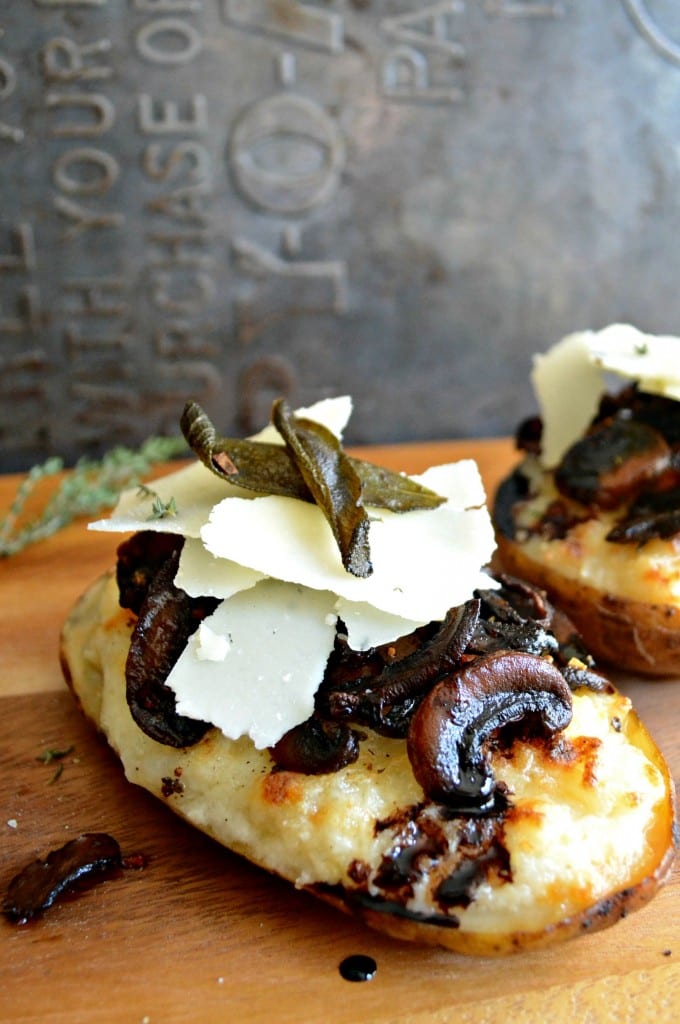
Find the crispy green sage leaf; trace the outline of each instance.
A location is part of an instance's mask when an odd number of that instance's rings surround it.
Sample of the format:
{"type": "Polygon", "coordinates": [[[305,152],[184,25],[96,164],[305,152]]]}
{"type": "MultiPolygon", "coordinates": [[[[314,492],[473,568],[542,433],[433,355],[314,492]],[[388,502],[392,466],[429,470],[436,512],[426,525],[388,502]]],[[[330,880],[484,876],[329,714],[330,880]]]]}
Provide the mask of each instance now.
{"type": "Polygon", "coordinates": [[[371,571],[368,543],[369,521],[364,506],[371,506],[397,512],[435,508],[444,502],[444,498],[406,476],[348,456],[333,433],[314,421],[295,417],[280,400],[273,407],[273,422],[286,444],[282,445],[249,440],[218,437],[213,424],[198,403],[191,401],[186,403],[181,419],[182,432],[191,449],[208,468],[225,481],[262,494],[275,494],[317,503],[329,520],[346,569],[357,576],[368,576],[371,571]]]}
{"type": "Polygon", "coordinates": [[[362,460],[350,459],[361,480],[364,505],[387,509],[398,513],[426,509],[434,509],[443,503],[446,499],[405,475],[397,473],[362,460]]]}
{"type": "Polygon", "coordinates": [[[203,463],[217,475],[230,483],[261,493],[293,497],[311,502],[313,498],[302,477],[288,449],[280,445],[255,442],[248,440],[219,438],[208,416],[196,402],[191,401],[186,403],[180,423],[183,434],[190,447],[203,463]]]}
{"type": "MultiPolygon", "coordinates": [[[[181,420],[182,432],[191,449],[205,465],[224,480],[250,490],[265,494],[277,494],[310,501],[314,499],[288,449],[281,445],[241,439],[219,438],[208,416],[196,402],[191,401],[186,404],[181,420]]],[[[405,475],[350,457],[349,461],[361,480],[363,505],[401,512],[436,508],[444,502],[444,498],[405,475]]]]}
{"type": "Polygon", "coordinates": [[[291,452],[306,484],[328,521],[340,551],[344,568],[354,575],[367,578],[372,572],[369,543],[370,522],[362,501],[361,481],[336,436],[324,426],[311,420],[296,417],[282,398],[273,403],[272,421],[291,452]]]}

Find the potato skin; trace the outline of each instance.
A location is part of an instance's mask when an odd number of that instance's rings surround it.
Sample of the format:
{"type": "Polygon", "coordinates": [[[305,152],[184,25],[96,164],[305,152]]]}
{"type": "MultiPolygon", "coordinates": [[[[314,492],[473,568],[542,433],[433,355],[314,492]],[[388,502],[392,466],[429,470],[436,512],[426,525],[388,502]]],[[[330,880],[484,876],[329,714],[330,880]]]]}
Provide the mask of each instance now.
{"type": "MultiPolygon", "coordinates": [[[[365,922],[368,926],[393,938],[422,945],[442,947],[462,955],[498,957],[550,946],[580,935],[605,928],[649,902],[670,874],[675,854],[674,829],[675,816],[673,783],[667,766],[651,736],[632,710],[626,717],[626,736],[659,770],[664,781],[665,797],[651,821],[646,855],[631,865],[621,888],[616,888],[583,910],[539,929],[474,932],[443,925],[434,905],[430,921],[407,916],[401,907],[384,904],[378,909],[356,890],[340,885],[324,886],[319,884],[302,886],[315,896],[365,922]]],[[[99,600],[109,583],[105,576],[76,604],[65,624],[61,638],[61,661],[65,678],[81,710],[97,729],[101,729],[102,688],[106,684],[101,665],[81,656],[92,630],[125,636],[129,632],[128,615],[120,609],[104,622],[99,600]]],[[[144,741],[154,752],[156,775],[161,776],[167,758],[167,774],[177,762],[177,752],[168,747],[166,752],[152,741],[144,741]]],[[[195,755],[185,751],[184,777],[190,787],[194,760],[200,761],[201,749],[195,755]]],[[[203,757],[212,758],[208,743],[204,741],[203,757]]],[[[170,806],[177,814],[182,814],[182,802],[170,806]]],[[[251,850],[249,859],[259,864],[251,850]]],[[[262,862],[262,868],[273,870],[262,862]]]]}
{"type": "Polygon", "coordinates": [[[627,717],[626,730],[628,737],[656,766],[663,775],[667,788],[667,799],[650,832],[649,856],[647,862],[636,864],[630,885],[601,899],[586,909],[541,930],[523,930],[494,933],[488,932],[463,932],[431,922],[424,922],[366,906],[357,905],[350,892],[325,892],[310,886],[312,892],[337,908],[360,918],[370,927],[394,938],[423,945],[443,947],[463,955],[491,957],[500,957],[545,948],[587,934],[608,928],[631,913],[645,906],[668,879],[672,871],[680,838],[676,826],[676,800],[674,783],[667,766],[652,737],[636,713],[632,710],[627,717]]]}
{"type": "Polygon", "coordinates": [[[680,675],[680,606],[649,603],[619,597],[563,575],[552,566],[547,566],[528,556],[521,543],[510,535],[507,524],[511,521],[510,490],[500,487],[496,497],[493,513],[497,542],[497,561],[503,570],[525,579],[544,589],[549,597],[572,621],[581,634],[586,647],[596,658],[623,670],[640,673],[651,679],[680,675]]]}
{"type": "MultiPolygon", "coordinates": [[[[338,909],[360,919],[371,928],[392,938],[425,946],[444,948],[464,956],[503,957],[549,947],[577,937],[606,929],[647,904],[670,876],[676,851],[670,846],[656,869],[638,883],[599,901],[588,909],[541,930],[491,933],[464,932],[432,922],[410,919],[388,910],[384,911],[358,906],[353,899],[351,893],[325,892],[316,887],[308,887],[308,891],[338,909]]],[[[664,828],[659,820],[659,839],[665,842],[673,821],[673,806],[670,800],[664,828]]]]}

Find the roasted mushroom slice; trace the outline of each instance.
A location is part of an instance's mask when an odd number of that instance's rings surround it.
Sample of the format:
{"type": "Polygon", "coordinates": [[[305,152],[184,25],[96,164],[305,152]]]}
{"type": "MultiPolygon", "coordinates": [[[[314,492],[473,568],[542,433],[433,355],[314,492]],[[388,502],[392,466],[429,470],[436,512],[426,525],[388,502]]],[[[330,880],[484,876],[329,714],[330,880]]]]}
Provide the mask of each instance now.
{"type": "Polygon", "coordinates": [[[630,506],[625,514],[612,528],[606,536],[607,541],[615,543],[625,543],[639,545],[658,538],[664,540],[677,536],[680,532],[680,487],[676,486],[640,497],[630,506]]]}
{"type": "Polygon", "coordinates": [[[497,789],[491,768],[484,755],[483,746],[493,733],[513,723],[523,722],[525,731],[549,733],[566,728],[571,718],[571,692],[560,671],[549,661],[531,654],[515,651],[503,651],[482,657],[438,683],[420,705],[412,721],[408,737],[408,754],[415,776],[430,799],[441,802],[460,813],[486,813],[493,809],[497,799],[497,789]]]}
{"type": "Polygon", "coordinates": [[[594,504],[601,508],[614,508],[625,498],[638,493],[645,483],[659,476],[670,465],[671,451],[664,437],[649,425],[622,417],[595,426],[583,439],[578,441],[567,451],[555,472],[555,482],[561,493],[586,505],[594,504]]]}
{"type": "Polygon", "coordinates": [[[36,917],[49,908],[61,894],[86,881],[90,882],[123,865],[119,843],[107,833],[85,833],[50,852],[44,860],[34,860],[11,880],[3,904],[3,912],[8,919],[17,923],[24,923],[36,917]]]}
{"type": "Polygon", "coordinates": [[[184,538],[175,534],[150,531],[137,532],[120,544],[117,550],[116,576],[119,592],[120,605],[138,615],[155,576],[170,556],[181,550],[184,544],[184,538]]]}
{"type": "Polygon", "coordinates": [[[385,662],[379,652],[368,653],[363,657],[355,655],[353,659],[356,675],[353,679],[346,659],[340,656],[330,660],[325,679],[317,696],[317,708],[333,720],[350,721],[367,726],[384,735],[405,737],[412,714],[419,701],[441,676],[460,666],[462,657],[473,635],[479,619],[480,599],[473,599],[450,611],[441,623],[432,625],[433,633],[426,629],[419,642],[416,636],[403,638],[401,644],[394,645],[395,659],[385,662]],[[400,657],[397,653],[402,646],[409,650],[400,657]],[[418,646],[411,650],[412,642],[418,646]]]}
{"type": "Polygon", "coordinates": [[[199,622],[217,606],[214,599],[193,599],[172,584],[177,570],[179,555],[177,549],[166,561],[156,575],[141,606],[138,620],[132,634],[126,665],[126,696],[133,719],[144,732],[160,743],[179,748],[190,746],[199,741],[211,726],[207,723],[177,714],[175,695],[165,682],[171,669],[183,650],[189,637],[198,628],[199,622]]]}
{"type": "Polygon", "coordinates": [[[311,775],[324,774],[337,771],[356,761],[359,754],[359,735],[345,724],[328,722],[314,716],[289,731],[271,749],[272,758],[279,768],[311,775]]]}

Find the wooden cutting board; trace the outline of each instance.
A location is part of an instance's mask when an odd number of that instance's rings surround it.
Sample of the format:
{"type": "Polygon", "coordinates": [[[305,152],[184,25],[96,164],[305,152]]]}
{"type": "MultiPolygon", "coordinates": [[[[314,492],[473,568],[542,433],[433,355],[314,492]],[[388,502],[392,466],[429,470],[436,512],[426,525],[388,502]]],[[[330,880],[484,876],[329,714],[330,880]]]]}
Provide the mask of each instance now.
{"type": "MultiPolygon", "coordinates": [[[[462,958],[444,951],[419,949],[387,939],[243,862],[174,817],[164,805],[126,782],[112,753],[84,722],[63,685],[57,655],[59,628],[72,603],[93,578],[111,565],[115,543],[109,535],[87,533],[82,521],[0,565],[0,890],[27,863],[85,831],[107,831],[118,839],[125,854],[144,854],[145,868],[125,871],[59,903],[32,925],[16,926],[0,919],[0,1021],[163,1023],[209,1021],[351,1024],[480,1024],[490,1022],[677,1022],[680,1018],[680,870],[648,906],[608,930],[553,949],[502,960],[462,958]],[[374,957],[378,971],[369,983],[347,983],[338,972],[341,959],[357,952],[374,957]],[[41,760],[46,749],[72,750],[58,763],[41,760]]],[[[509,441],[486,440],[365,449],[361,454],[396,469],[416,472],[434,463],[467,456],[477,458],[490,494],[514,458],[509,441]]],[[[680,681],[654,682],[620,678],[665,754],[677,781],[680,776],[680,681]]],[[[17,478],[0,478],[0,514],[9,505],[17,478]]]]}

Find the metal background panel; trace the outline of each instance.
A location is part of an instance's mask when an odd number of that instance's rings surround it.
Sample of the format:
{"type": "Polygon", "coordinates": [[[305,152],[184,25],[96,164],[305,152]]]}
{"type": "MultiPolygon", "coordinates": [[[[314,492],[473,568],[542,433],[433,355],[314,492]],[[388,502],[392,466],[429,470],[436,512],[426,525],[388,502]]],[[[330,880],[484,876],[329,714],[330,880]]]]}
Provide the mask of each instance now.
{"type": "Polygon", "coordinates": [[[300,2],[288,0],[0,0],[0,469],[20,468],[55,451],[69,459],[119,443],[136,444],[152,433],[174,431],[185,398],[201,401],[224,433],[253,430],[266,418],[272,396],[284,393],[297,405],[349,391],[356,400],[347,441],[381,442],[504,434],[534,406],[527,379],[531,355],[572,330],[626,319],[651,332],[680,332],[679,229],[680,10],[675,0],[526,0],[300,2]]]}

